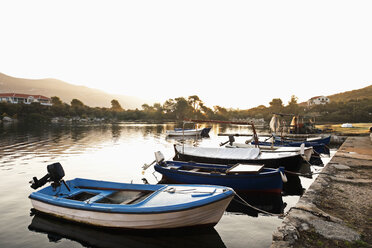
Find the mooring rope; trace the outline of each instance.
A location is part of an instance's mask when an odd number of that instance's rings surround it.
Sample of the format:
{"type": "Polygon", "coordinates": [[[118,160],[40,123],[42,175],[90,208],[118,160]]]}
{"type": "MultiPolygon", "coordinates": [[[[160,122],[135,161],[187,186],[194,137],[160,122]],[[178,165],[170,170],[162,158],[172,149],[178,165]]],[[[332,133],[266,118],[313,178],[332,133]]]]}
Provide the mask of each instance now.
{"type": "Polygon", "coordinates": [[[292,174],[300,176],[310,176],[318,174],[322,174],[332,176],[332,174],[321,172],[317,172],[303,173],[299,173],[285,170],[284,172],[290,174],[292,174]]]}
{"type": "Polygon", "coordinates": [[[250,204],[243,199],[240,195],[235,192],[235,195],[243,202],[240,202],[236,200],[239,203],[243,205],[245,205],[257,211],[264,213],[268,215],[280,217],[284,217],[284,214],[283,213],[279,214],[271,213],[264,210],[258,208],[250,204]]]}

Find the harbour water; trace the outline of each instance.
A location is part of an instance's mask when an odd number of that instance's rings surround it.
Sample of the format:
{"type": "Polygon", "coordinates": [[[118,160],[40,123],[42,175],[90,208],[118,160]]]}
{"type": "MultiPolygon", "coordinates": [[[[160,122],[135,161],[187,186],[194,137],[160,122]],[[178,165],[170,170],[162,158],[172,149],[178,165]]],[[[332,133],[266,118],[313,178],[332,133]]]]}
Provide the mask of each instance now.
{"type": "MultiPolygon", "coordinates": [[[[254,216],[248,215],[243,211],[225,212],[221,220],[214,228],[205,230],[161,231],[140,232],[136,231],[114,231],[78,225],[43,216],[31,214],[31,204],[28,196],[32,191],[28,182],[35,176],[40,177],[46,174],[46,165],[56,162],[60,162],[64,168],[66,175],[64,179],[72,179],[77,177],[122,182],[144,183],[141,179],[145,178],[150,183],[157,183],[162,177],[150,167],[143,175],[142,166],[146,163],[151,163],[154,159],[154,151],[161,151],[167,159],[172,159],[174,153],[173,146],[178,140],[167,138],[164,131],[175,128],[175,124],[162,124],[130,123],[126,122],[114,124],[92,124],[77,126],[63,126],[59,125],[47,126],[0,125],[0,247],[163,247],[269,247],[271,243],[272,233],[283,221],[279,217],[261,214],[254,216]]],[[[252,133],[247,127],[235,125],[230,126],[213,124],[208,138],[186,140],[187,145],[194,145],[218,147],[220,143],[226,141],[227,137],[216,135],[220,133],[252,133]]],[[[284,196],[283,200],[286,205],[285,212],[298,201],[299,196],[284,196]]],[[[314,179],[305,178],[301,177],[301,183],[304,188],[308,187],[314,179]]],[[[245,137],[237,137],[237,141],[244,141],[245,137]]],[[[312,170],[321,170],[321,167],[313,167],[312,170]]],[[[330,158],[324,157],[323,162],[327,162],[330,158]]]]}

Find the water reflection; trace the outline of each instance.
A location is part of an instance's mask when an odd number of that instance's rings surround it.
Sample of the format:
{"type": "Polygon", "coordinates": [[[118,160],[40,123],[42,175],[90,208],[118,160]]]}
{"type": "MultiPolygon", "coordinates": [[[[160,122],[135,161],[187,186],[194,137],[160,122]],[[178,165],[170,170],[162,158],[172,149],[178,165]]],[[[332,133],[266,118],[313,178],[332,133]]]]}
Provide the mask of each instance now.
{"type": "Polygon", "coordinates": [[[61,242],[66,239],[75,241],[86,247],[101,247],[108,248],[112,247],[141,248],[145,247],[154,248],[178,247],[179,248],[202,247],[219,248],[226,247],[219,235],[217,231],[213,228],[188,229],[170,230],[133,231],[127,231],[112,229],[97,228],[85,225],[78,224],[58,219],[38,213],[33,218],[31,223],[28,228],[32,231],[45,234],[50,242],[54,243],[61,242]]]}
{"type": "Polygon", "coordinates": [[[0,148],[0,158],[3,164],[21,157],[24,161],[36,157],[54,157],[65,154],[80,154],[87,150],[93,149],[97,150],[103,147],[117,143],[122,139],[145,137],[150,135],[159,138],[164,130],[164,124],[154,124],[146,125],[127,123],[122,124],[92,125],[73,125],[65,126],[61,125],[45,126],[27,126],[19,124],[15,124],[7,126],[0,125],[0,148]]]}

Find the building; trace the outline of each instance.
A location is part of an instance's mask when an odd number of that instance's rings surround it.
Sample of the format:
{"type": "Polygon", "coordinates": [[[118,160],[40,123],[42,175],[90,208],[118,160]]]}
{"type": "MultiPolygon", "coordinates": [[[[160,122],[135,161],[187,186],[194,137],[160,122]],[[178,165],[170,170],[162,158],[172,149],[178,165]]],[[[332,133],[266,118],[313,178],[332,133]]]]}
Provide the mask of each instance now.
{"type": "Polygon", "coordinates": [[[315,105],[325,104],[330,103],[330,99],[328,97],[324,96],[317,96],[312,98],[307,101],[307,106],[310,106],[308,107],[315,105]]]}
{"type": "Polygon", "coordinates": [[[15,104],[19,103],[30,104],[34,102],[40,103],[42,105],[52,106],[51,99],[47,97],[40,95],[19,94],[17,94],[19,93],[0,93],[0,102],[6,102],[15,104]]]}

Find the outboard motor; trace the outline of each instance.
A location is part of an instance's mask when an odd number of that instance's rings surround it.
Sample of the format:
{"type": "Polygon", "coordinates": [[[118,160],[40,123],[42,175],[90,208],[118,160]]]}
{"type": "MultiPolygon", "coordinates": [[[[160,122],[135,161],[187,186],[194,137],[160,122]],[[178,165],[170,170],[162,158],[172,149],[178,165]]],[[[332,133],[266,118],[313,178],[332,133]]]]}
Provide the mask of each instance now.
{"type": "Polygon", "coordinates": [[[220,146],[223,146],[227,144],[228,142],[232,147],[233,145],[233,144],[235,141],[235,139],[233,135],[229,135],[228,138],[229,136],[229,140],[223,143],[220,143],[220,146]]]}
{"type": "Polygon", "coordinates": [[[232,146],[235,141],[235,140],[234,136],[230,135],[229,138],[229,144],[232,146]]]}
{"type": "Polygon", "coordinates": [[[29,183],[31,183],[31,188],[36,189],[43,186],[48,182],[51,182],[51,184],[54,190],[61,185],[61,182],[63,182],[67,189],[70,191],[69,187],[68,187],[63,179],[62,179],[65,175],[62,165],[58,162],[48,165],[47,168],[48,173],[43,177],[41,179],[37,179],[37,177],[33,177],[33,180],[29,183]]]}

